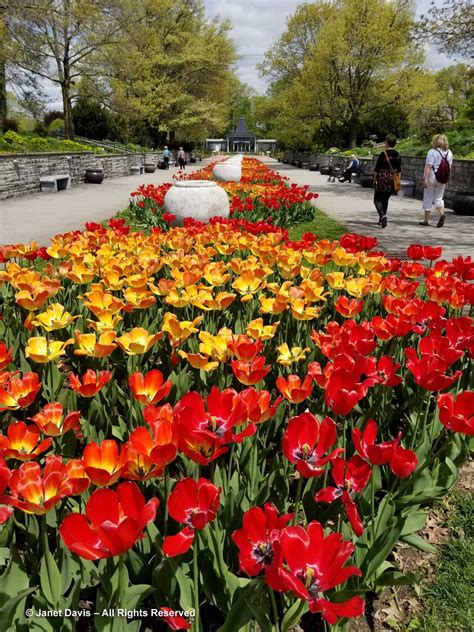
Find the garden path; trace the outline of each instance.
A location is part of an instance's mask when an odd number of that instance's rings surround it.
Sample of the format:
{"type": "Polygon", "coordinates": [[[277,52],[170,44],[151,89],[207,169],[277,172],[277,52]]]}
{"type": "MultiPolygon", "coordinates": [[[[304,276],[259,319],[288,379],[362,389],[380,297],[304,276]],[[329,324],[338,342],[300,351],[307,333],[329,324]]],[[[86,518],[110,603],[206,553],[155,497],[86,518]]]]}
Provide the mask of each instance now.
{"type": "Polygon", "coordinates": [[[418,225],[422,218],[421,201],[413,198],[399,197],[392,197],[389,204],[387,228],[383,229],[377,225],[378,218],[373,202],[373,191],[355,184],[343,183],[327,183],[327,176],[279,163],[273,159],[265,158],[266,163],[281,174],[290,178],[291,182],[310,185],[311,189],[320,194],[315,204],[324,212],[347,226],[349,232],[377,236],[381,249],[391,252],[403,251],[412,243],[419,243],[429,245],[441,245],[443,249],[443,258],[450,259],[456,256],[474,256],[474,217],[456,215],[453,211],[447,209],[445,226],[441,229],[436,229],[436,223],[439,216],[435,211],[432,215],[431,226],[425,227],[418,225]]]}
{"type": "MultiPolygon", "coordinates": [[[[70,190],[56,193],[38,193],[0,201],[0,244],[25,243],[36,240],[42,245],[48,245],[51,236],[72,230],[84,228],[84,223],[88,221],[101,221],[111,217],[128,206],[130,193],[143,183],[151,183],[156,185],[172,181],[172,177],[178,170],[172,166],[169,171],[158,170],[153,174],[145,174],[105,179],[101,185],[85,184],[74,185],[70,190]]],[[[188,172],[202,168],[206,161],[187,166],[188,172]]]]}

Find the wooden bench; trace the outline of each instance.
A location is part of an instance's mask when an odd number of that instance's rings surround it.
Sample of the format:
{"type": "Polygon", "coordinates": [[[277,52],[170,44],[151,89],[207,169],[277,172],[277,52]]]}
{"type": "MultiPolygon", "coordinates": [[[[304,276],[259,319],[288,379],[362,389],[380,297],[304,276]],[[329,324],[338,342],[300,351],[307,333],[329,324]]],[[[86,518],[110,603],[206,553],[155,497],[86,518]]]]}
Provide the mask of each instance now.
{"type": "Polygon", "coordinates": [[[66,190],[71,188],[71,176],[68,174],[55,174],[51,175],[40,176],[40,188],[41,192],[57,192],[61,190],[66,190]]]}

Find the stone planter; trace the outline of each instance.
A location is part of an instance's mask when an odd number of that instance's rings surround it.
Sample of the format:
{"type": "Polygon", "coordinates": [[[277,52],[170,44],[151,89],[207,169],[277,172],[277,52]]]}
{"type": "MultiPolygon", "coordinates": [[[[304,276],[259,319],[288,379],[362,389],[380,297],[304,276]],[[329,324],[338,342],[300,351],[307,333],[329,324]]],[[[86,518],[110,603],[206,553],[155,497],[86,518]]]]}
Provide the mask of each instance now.
{"type": "Polygon", "coordinates": [[[368,174],[364,173],[360,175],[360,179],[358,183],[363,187],[366,188],[372,188],[373,186],[373,182],[374,174],[368,174]]]}
{"type": "Polygon", "coordinates": [[[319,169],[319,165],[317,164],[310,164],[309,169],[309,171],[314,172],[318,171],[319,169]]]}
{"type": "Polygon", "coordinates": [[[190,159],[190,163],[195,164],[197,159],[195,158],[197,157],[191,157],[190,159]]]}
{"type": "Polygon", "coordinates": [[[215,182],[202,180],[177,181],[167,192],[164,199],[164,208],[166,212],[174,214],[176,218],[174,222],[180,226],[185,218],[192,218],[206,223],[212,217],[229,217],[230,211],[230,206],[228,196],[224,189],[215,182]]]}
{"type": "Polygon", "coordinates": [[[154,173],[156,170],[156,165],[151,163],[147,164],[145,164],[144,167],[145,173],[154,173]]]}
{"type": "Polygon", "coordinates": [[[164,161],[160,161],[158,164],[158,168],[161,170],[165,170],[166,169],[166,165],[164,161]]]}
{"type": "Polygon", "coordinates": [[[401,187],[398,192],[398,196],[405,197],[413,197],[415,189],[415,180],[406,178],[402,178],[400,183],[401,187]]]}
{"type": "Polygon", "coordinates": [[[456,214],[463,215],[474,215],[474,191],[461,191],[454,194],[451,205],[453,210],[456,214]]]}
{"type": "Polygon", "coordinates": [[[104,178],[104,174],[103,169],[99,168],[91,168],[85,170],[84,178],[86,183],[90,183],[99,184],[103,182],[104,178]]]}
{"type": "Polygon", "coordinates": [[[213,174],[216,179],[222,181],[227,181],[240,182],[242,174],[241,160],[230,159],[216,165],[213,169],[213,174]]]}
{"type": "Polygon", "coordinates": [[[330,167],[328,166],[321,166],[319,169],[320,174],[323,175],[328,175],[330,171],[330,167]]]}

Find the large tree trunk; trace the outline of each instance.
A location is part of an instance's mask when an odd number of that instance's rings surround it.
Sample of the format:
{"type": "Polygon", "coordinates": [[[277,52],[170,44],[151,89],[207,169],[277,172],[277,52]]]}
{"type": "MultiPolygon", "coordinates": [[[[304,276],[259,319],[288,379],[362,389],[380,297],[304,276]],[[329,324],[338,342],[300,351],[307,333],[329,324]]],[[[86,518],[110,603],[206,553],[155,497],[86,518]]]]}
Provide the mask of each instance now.
{"type": "Polygon", "coordinates": [[[63,105],[64,118],[65,132],[66,138],[70,140],[74,140],[74,127],[72,113],[72,109],[70,92],[68,83],[62,83],[61,86],[63,105]]]}

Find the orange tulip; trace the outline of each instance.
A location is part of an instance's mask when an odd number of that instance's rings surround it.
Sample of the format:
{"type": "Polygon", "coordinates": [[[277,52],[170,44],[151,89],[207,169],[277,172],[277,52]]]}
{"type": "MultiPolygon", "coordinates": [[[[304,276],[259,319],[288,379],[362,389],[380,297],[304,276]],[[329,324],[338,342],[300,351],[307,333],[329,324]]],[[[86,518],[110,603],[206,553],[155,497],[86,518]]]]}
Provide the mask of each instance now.
{"type": "Polygon", "coordinates": [[[95,371],[87,369],[81,378],[72,372],[69,373],[69,383],[74,390],[83,397],[92,397],[111,379],[111,372],[106,370],[100,371],[97,375],[95,371]]]}
{"type": "Polygon", "coordinates": [[[23,422],[20,421],[9,425],[7,429],[7,436],[0,435],[0,454],[6,458],[15,458],[24,461],[35,459],[40,454],[45,451],[51,446],[52,441],[50,438],[42,440],[39,444],[40,432],[35,426],[28,426],[23,422]]]}
{"type": "Polygon", "coordinates": [[[60,456],[47,456],[43,472],[36,462],[23,463],[18,470],[12,472],[10,483],[10,494],[7,499],[9,504],[27,513],[42,515],[54,508],[62,498],[83,493],[90,484],[88,480],[70,477],[67,465],[62,460],[60,456]]]}
{"type": "Polygon", "coordinates": [[[7,367],[12,361],[13,354],[13,350],[8,348],[6,344],[0,341],[0,371],[7,367]]]}
{"type": "Polygon", "coordinates": [[[142,404],[155,404],[167,397],[171,389],[172,385],[170,379],[163,383],[163,374],[157,369],[153,369],[144,376],[140,372],[136,372],[129,376],[129,382],[132,393],[136,400],[142,404]]]}
{"type": "Polygon", "coordinates": [[[80,411],[74,411],[69,413],[63,418],[64,409],[62,404],[58,402],[53,402],[44,406],[43,410],[38,413],[34,416],[30,418],[36,425],[40,431],[49,436],[56,437],[64,434],[71,429],[77,434],[79,431],[79,425],[80,411]]]}
{"type": "Polygon", "coordinates": [[[68,312],[66,311],[64,306],[58,303],[53,303],[47,307],[46,311],[38,314],[31,323],[37,327],[42,327],[47,331],[59,330],[71,324],[76,319],[80,316],[73,316],[68,312]]]}
{"type": "Polygon", "coordinates": [[[93,442],[88,444],[84,450],[82,459],[86,473],[92,483],[98,486],[107,486],[116,482],[120,477],[125,464],[125,453],[123,444],[120,449],[114,440],[105,440],[100,444],[93,442]]]}
{"type": "Polygon", "coordinates": [[[40,390],[42,385],[36,373],[31,372],[24,374],[23,378],[14,378],[10,379],[5,388],[0,388],[0,411],[5,409],[14,410],[29,406],[35,399],[37,394],[40,390]]]}
{"type": "Polygon", "coordinates": [[[306,399],[312,392],[313,388],[313,382],[310,375],[306,376],[305,380],[301,384],[301,379],[295,375],[290,375],[287,379],[282,376],[279,376],[276,381],[276,386],[280,393],[291,403],[300,403],[306,399]]]}

